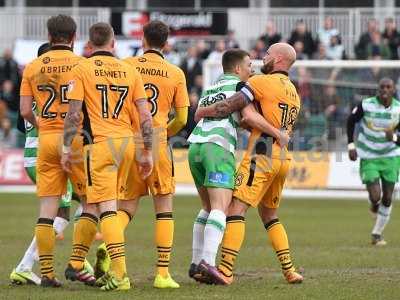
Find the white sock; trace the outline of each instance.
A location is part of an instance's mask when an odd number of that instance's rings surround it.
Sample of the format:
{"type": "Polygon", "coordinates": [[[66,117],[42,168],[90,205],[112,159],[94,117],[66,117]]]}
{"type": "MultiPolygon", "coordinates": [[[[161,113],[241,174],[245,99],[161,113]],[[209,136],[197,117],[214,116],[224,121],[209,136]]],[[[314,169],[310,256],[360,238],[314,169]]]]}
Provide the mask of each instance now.
{"type": "Polygon", "coordinates": [[[388,207],[385,206],[381,203],[379,206],[378,212],[377,213],[377,217],[375,225],[372,231],[372,235],[373,234],[381,235],[384,229],[390,218],[391,213],[392,209],[392,205],[388,207]]]}
{"type": "Polygon", "coordinates": [[[215,262],[218,249],[223,237],[226,225],[226,215],[222,211],[214,209],[210,213],[204,231],[204,244],[202,257],[210,266],[215,266],[215,262]]]}
{"type": "Polygon", "coordinates": [[[204,234],[204,230],[209,214],[208,212],[202,209],[201,209],[194,223],[193,228],[193,233],[192,254],[192,263],[196,264],[196,266],[200,262],[203,250],[204,234]]]}
{"type": "Polygon", "coordinates": [[[54,220],[53,226],[56,233],[57,234],[59,234],[63,232],[69,223],[69,221],[65,219],[60,217],[56,217],[54,220]]]}
{"type": "Polygon", "coordinates": [[[34,236],[22,259],[16,268],[16,271],[19,272],[31,271],[35,261],[38,261],[37,246],[36,240],[35,236],[34,236]]]}

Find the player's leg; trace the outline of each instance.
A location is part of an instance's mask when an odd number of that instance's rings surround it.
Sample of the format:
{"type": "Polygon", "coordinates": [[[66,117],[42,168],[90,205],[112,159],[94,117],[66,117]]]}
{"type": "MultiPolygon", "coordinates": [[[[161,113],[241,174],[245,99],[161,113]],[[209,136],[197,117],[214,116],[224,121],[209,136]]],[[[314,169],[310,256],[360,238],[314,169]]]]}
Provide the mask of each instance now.
{"type": "Polygon", "coordinates": [[[250,206],[256,207],[268,188],[274,173],[269,166],[267,169],[267,161],[260,156],[249,157],[247,154],[242,161],[236,175],[235,184],[235,189],[233,195],[233,199],[230,205],[226,222],[226,228],[222,243],[221,252],[222,259],[218,267],[221,275],[218,283],[229,284],[233,283],[233,270],[236,258],[239,252],[243,242],[245,234],[245,214],[250,206]]]}
{"type": "Polygon", "coordinates": [[[366,186],[368,192],[370,205],[370,211],[375,219],[378,210],[381,197],[380,175],[379,171],[380,167],[380,164],[375,162],[377,161],[373,159],[360,159],[360,176],[362,181],[366,186]]]}
{"type": "Polygon", "coordinates": [[[233,271],[236,259],[238,255],[242,245],[244,239],[245,233],[245,215],[250,205],[234,197],[229,207],[227,216],[226,221],[226,227],[222,243],[221,250],[221,260],[218,266],[219,271],[223,280],[223,284],[231,284],[233,281],[233,271]]]}
{"type": "Polygon", "coordinates": [[[232,199],[232,191],[234,187],[235,165],[235,160],[232,153],[219,146],[212,143],[206,143],[201,145],[201,151],[202,163],[206,170],[204,186],[207,187],[211,208],[204,231],[204,244],[202,258],[207,265],[215,268],[215,261],[219,246],[223,237],[226,225],[226,212],[232,199]]]}
{"type": "MultiPolygon", "coordinates": [[[[89,285],[94,285],[96,280],[91,271],[87,268],[85,268],[85,260],[88,252],[97,232],[98,216],[98,211],[96,205],[89,205],[85,195],[86,191],[85,186],[92,181],[90,170],[91,161],[89,155],[89,150],[85,149],[85,155],[83,154],[82,141],[78,139],[74,139],[73,146],[74,154],[80,156],[71,167],[70,179],[74,189],[79,195],[82,208],[82,212],[75,224],[74,229],[72,243],[72,250],[68,265],[65,271],[65,275],[66,279],[73,281],[77,280],[89,285]],[[81,160],[83,156],[84,161],[81,160]]],[[[95,148],[94,144],[91,148],[95,148]]]]}
{"type": "Polygon", "coordinates": [[[189,277],[194,278],[195,274],[197,274],[197,267],[200,262],[201,261],[204,243],[204,231],[211,208],[209,200],[208,193],[205,187],[203,186],[205,181],[205,170],[202,164],[202,160],[200,154],[201,144],[191,144],[189,148],[188,157],[189,164],[190,170],[200,197],[202,207],[196,217],[194,222],[193,229],[192,254],[192,260],[191,265],[189,269],[189,277]]]}
{"type": "Polygon", "coordinates": [[[290,253],[288,237],[284,227],[279,220],[278,215],[278,208],[279,206],[284,183],[289,169],[289,161],[274,160],[273,164],[279,164],[280,166],[279,170],[273,180],[262,201],[258,206],[259,214],[267,233],[269,239],[281,265],[282,271],[288,283],[300,283],[303,281],[303,277],[297,273],[293,265],[290,253]]]}
{"type": "Polygon", "coordinates": [[[198,265],[201,261],[202,257],[204,242],[204,231],[211,208],[209,200],[208,193],[205,187],[197,187],[198,192],[201,200],[202,207],[196,217],[193,227],[192,253],[192,259],[191,264],[189,270],[189,277],[196,279],[195,276],[198,272],[198,265]]]}
{"type": "Polygon", "coordinates": [[[392,209],[392,198],[395,185],[398,179],[398,168],[394,168],[397,164],[397,156],[392,158],[384,158],[380,160],[381,162],[380,164],[382,168],[381,172],[382,192],[382,198],[377,211],[377,215],[376,222],[373,228],[372,233],[372,244],[380,246],[386,245],[386,241],[383,239],[382,234],[385,227],[389,221],[392,209]]]}
{"type": "Polygon", "coordinates": [[[60,165],[59,146],[61,142],[61,134],[45,134],[39,136],[39,149],[37,163],[37,194],[40,200],[40,209],[38,221],[35,228],[35,235],[38,249],[42,278],[41,285],[45,287],[58,287],[62,284],[56,279],[53,264],[55,240],[55,232],[53,227],[55,218],[58,210],[60,196],[66,193],[67,177],[60,165]]]}
{"type": "Polygon", "coordinates": [[[147,185],[150,191],[153,196],[153,200],[156,220],[155,221],[155,241],[158,257],[155,280],[153,286],[157,288],[179,288],[179,284],[173,280],[169,272],[169,267],[173,243],[174,228],[173,209],[173,195],[175,191],[174,168],[172,152],[167,144],[160,144],[158,153],[158,157],[154,157],[154,165],[152,173],[146,180],[147,185]]]}
{"type": "Polygon", "coordinates": [[[134,157],[134,146],[130,138],[124,139],[114,139],[110,145],[110,141],[97,147],[97,151],[93,151],[92,167],[90,169],[96,178],[92,183],[95,183],[93,187],[88,186],[88,197],[89,201],[97,201],[100,212],[100,227],[104,242],[111,261],[110,266],[110,271],[97,281],[106,283],[100,288],[105,291],[120,290],[125,290],[130,289],[131,285],[127,273],[125,254],[125,246],[124,231],[120,223],[117,213],[118,206],[117,199],[123,197],[122,191],[126,189],[129,168],[131,167],[134,157]],[[109,157],[104,157],[104,147],[113,147],[112,151],[109,151],[109,157]],[[119,153],[122,157],[115,158],[111,153],[119,153]],[[107,191],[98,193],[98,186],[107,191]],[[93,161],[98,157],[98,163],[93,161]],[[100,158],[103,157],[103,163],[100,158]]]}

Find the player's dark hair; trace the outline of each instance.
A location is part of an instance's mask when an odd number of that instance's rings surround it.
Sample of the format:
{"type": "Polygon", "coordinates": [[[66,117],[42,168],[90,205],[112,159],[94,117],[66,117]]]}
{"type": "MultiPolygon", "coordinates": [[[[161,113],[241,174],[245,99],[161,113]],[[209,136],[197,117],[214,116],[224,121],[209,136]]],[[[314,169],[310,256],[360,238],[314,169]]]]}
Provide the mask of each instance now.
{"type": "Polygon", "coordinates": [[[143,27],[144,37],[149,47],[153,48],[162,49],[166,43],[168,38],[169,32],[169,27],[164,23],[160,21],[155,20],[148,23],[143,27]]]}
{"type": "Polygon", "coordinates": [[[114,32],[112,26],[109,24],[104,22],[100,22],[91,26],[89,30],[89,37],[90,41],[93,45],[97,47],[101,47],[107,45],[114,36],[114,32]]]}
{"type": "Polygon", "coordinates": [[[48,19],[47,23],[47,27],[49,35],[50,35],[52,44],[61,43],[71,43],[72,39],[76,32],[77,26],[73,18],[69,16],[59,14],[61,15],[54,16],[48,19]]]}
{"type": "Polygon", "coordinates": [[[229,50],[225,51],[222,57],[222,64],[224,73],[226,73],[233,72],[235,67],[242,62],[245,57],[250,55],[249,54],[249,53],[243,50],[239,49],[231,49],[229,50]]]}
{"type": "Polygon", "coordinates": [[[49,51],[51,47],[51,44],[47,42],[45,43],[44,43],[38,48],[37,55],[38,57],[49,51]]]}

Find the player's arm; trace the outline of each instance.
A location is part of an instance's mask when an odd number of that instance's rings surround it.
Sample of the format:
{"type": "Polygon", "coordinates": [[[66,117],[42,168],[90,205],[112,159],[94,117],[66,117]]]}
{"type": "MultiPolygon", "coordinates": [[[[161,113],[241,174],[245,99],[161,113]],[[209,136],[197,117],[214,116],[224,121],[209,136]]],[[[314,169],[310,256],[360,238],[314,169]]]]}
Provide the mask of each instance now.
{"type": "Polygon", "coordinates": [[[281,131],[273,126],[260,114],[256,110],[253,104],[250,104],[241,110],[242,120],[245,124],[253,128],[255,128],[275,138],[278,142],[281,147],[286,147],[289,141],[289,136],[285,131],[281,131]]]}
{"type": "Polygon", "coordinates": [[[80,119],[82,110],[82,103],[84,103],[80,100],[69,100],[69,109],[65,119],[64,128],[64,148],[65,148],[69,149],[76,134],[77,134],[80,123],[80,119]]]}
{"type": "Polygon", "coordinates": [[[21,116],[35,127],[38,128],[37,120],[35,115],[33,112],[32,107],[33,97],[31,96],[20,96],[20,112],[21,116]]]}
{"type": "Polygon", "coordinates": [[[168,123],[167,132],[167,136],[170,137],[176,135],[180,130],[184,128],[187,122],[188,114],[188,107],[190,106],[188,93],[187,90],[186,79],[184,73],[179,69],[176,76],[178,78],[176,86],[176,91],[174,97],[175,117],[168,123]]]}
{"type": "Polygon", "coordinates": [[[20,91],[20,112],[21,116],[35,127],[38,128],[37,120],[35,115],[32,110],[33,96],[33,92],[30,80],[32,71],[31,70],[31,65],[27,65],[23,73],[23,77],[21,82],[20,91]]]}
{"type": "Polygon", "coordinates": [[[153,166],[152,153],[151,154],[152,147],[153,131],[152,122],[152,118],[151,113],[148,106],[147,101],[144,97],[135,101],[135,104],[138,111],[142,137],[143,139],[144,148],[142,151],[139,163],[139,171],[143,179],[147,178],[151,174],[153,166]]]}
{"type": "Polygon", "coordinates": [[[386,138],[388,141],[392,141],[393,142],[397,145],[400,146],[400,137],[399,133],[400,127],[400,123],[392,130],[388,130],[385,132],[386,138]]]}
{"type": "Polygon", "coordinates": [[[347,123],[347,135],[348,143],[349,159],[355,161],[357,158],[357,154],[356,149],[354,143],[354,136],[355,126],[362,118],[364,114],[362,105],[361,101],[352,111],[348,118],[347,123]]]}
{"type": "Polygon", "coordinates": [[[168,123],[167,132],[167,136],[170,137],[176,135],[180,130],[184,128],[187,122],[188,112],[188,107],[177,107],[179,108],[175,108],[175,117],[168,123]]]}

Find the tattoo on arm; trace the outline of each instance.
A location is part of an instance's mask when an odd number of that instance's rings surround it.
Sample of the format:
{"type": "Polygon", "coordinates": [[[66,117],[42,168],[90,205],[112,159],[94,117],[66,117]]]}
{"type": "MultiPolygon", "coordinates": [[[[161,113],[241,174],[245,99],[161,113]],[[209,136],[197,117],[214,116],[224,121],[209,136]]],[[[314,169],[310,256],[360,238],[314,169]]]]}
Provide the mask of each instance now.
{"type": "Polygon", "coordinates": [[[248,103],[248,101],[245,96],[240,92],[236,93],[230,97],[224,100],[214,104],[215,106],[215,117],[225,117],[234,112],[242,110],[248,103]]]}
{"type": "Polygon", "coordinates": [[[77,133],[80,122],[80,116],[82,109],[82,101],[74,100],[69,100],[69,110],[66,116],[64,126],[64,145],[69,147],[72,143],[73,139],[77,133]]]}
{"type": "Polygon", "coordinates": [[[146,99],[142,99],[135,101],[136,106],[138,110],[139,114],[141,130],[142,135],[145,149],[147,150],[151,150],[152,148],[153,129],[152,126],[152,117],[150,112],[148,108],[147,101],[146,99]]]}

